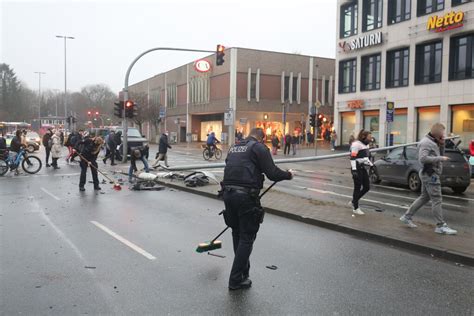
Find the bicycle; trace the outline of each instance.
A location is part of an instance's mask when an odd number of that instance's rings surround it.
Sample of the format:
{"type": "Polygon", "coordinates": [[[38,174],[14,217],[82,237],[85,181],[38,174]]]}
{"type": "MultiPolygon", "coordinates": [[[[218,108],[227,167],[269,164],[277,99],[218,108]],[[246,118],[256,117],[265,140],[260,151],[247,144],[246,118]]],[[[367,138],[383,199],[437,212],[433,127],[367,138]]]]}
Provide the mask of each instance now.
{"type": "Polygon", "coordinates": [[[27,173],[31,174],[35,174],[41,170],[42,164],[41,160],[37,157],[28,155],[27,151],[22,147],[13,160],[10,156],[8,151],[6,150],[0,153],[0,176],[5,175],[10,168],[11,171],[15,170],[18,174],[18,168],[21,164],[22,169],[27,173]]]}
{"type": "Polygon", "coordinates": [[[203,145],[204,148],[203,153],[203,158],[207,161],[211,159],[213,157],[217,158],[215,159],[217,160],[221,159],[222,155],[222,153],[221,149],[216,146],[211,146],[203,145]]]}

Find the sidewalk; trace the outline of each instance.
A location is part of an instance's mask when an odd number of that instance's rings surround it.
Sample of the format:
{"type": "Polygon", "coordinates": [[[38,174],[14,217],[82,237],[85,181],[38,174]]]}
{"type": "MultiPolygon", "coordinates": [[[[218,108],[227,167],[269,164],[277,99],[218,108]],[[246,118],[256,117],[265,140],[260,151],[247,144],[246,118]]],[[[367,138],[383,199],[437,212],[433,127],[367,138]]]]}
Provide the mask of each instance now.
{"type": "MultiPolygon", "coordinates": [[[[268,213],[353,235],[357,237],[365,238],[430,255],[433,257],[442,258],[467,265],[474,266],[474,235],[472,231],[460,231],[458,236],[445,236],[434,233],[434,225],[418,223],[418,228],[414,229],[408,228],[399,221],[398,217],[370,211],[363,216],[352,216],[351,208],[326,202],[298,197],[277,191],[271,189],[262,200],[262,204],[268,213]]],[[[211,185],[195,188],[186,187],[182,181],[161,180],[161,184],[176,189],[213,198],[217,196],[218,185],[211,185]]]]}

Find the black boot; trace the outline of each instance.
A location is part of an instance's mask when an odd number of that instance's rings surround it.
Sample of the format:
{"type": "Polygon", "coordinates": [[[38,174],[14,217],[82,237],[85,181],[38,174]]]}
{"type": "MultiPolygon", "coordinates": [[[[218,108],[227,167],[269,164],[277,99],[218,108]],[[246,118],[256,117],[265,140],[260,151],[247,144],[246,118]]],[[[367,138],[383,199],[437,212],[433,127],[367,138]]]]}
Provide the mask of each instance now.
{"type": "Polygon", "coordinates": [[[252,284],[252,282],[251,280],[247,278],[240,283],[236,285],[230,285],[229,283],[229,290],[234,291],[232,290],[246,289],[250,288],[252,284]]]}

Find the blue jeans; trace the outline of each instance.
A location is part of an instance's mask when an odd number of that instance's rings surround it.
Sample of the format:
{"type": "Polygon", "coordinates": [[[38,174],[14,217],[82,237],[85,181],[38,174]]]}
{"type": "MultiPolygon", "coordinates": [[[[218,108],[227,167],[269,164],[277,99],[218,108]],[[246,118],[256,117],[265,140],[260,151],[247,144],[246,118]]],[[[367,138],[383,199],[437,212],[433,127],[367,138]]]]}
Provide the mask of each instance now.
{"type": "Polygon", "coordinates": [[[142,161],[144,165],[145,171],[146,172],[148,173],[149,172],[149,168],[148,163],[144,156],[143,156],[139,158],[135,158],[132,154],[131,160],[131,164],[129,168],[129,174],[128,172],[129,180],[133,179],[132,178],[132,176],[133,172],[138,170],[136,166],[136,160],[138,160],[138,159],[142,161]]]}

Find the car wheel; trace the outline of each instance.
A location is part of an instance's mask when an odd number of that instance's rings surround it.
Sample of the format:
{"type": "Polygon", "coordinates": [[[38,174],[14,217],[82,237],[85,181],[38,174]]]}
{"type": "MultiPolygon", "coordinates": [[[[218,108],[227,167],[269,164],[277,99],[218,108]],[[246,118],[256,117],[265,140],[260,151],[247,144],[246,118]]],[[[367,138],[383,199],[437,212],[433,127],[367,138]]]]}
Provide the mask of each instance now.
{"type": "Polygon", "coordinates": [[[418,174],[415,172],[411,172],[408,178],[408,185],[411,191],[417,192],[420,191],[421,187],[421,181],[418,174]]]}
{"type": "Polygon", "coordinates": [[[35,149],[36,148],[32,145],[28,145],[27,150],[29,153],[34,153],[35,149]]]}
{"type": "Polygon", "coordinates": [[[371,167],[369,171],[369,177],[372,184],[378,184],[382,181],[381,180],[378,175],[376,170],[375,167],[371,167]]]}
{"type": "Polygon", "coordinates": [[[468,187],[467,186],[465,187],[454,187],[450,188],[452,189],[454,193],[460,194],[465,192],[466,191],[468,187]]]}

